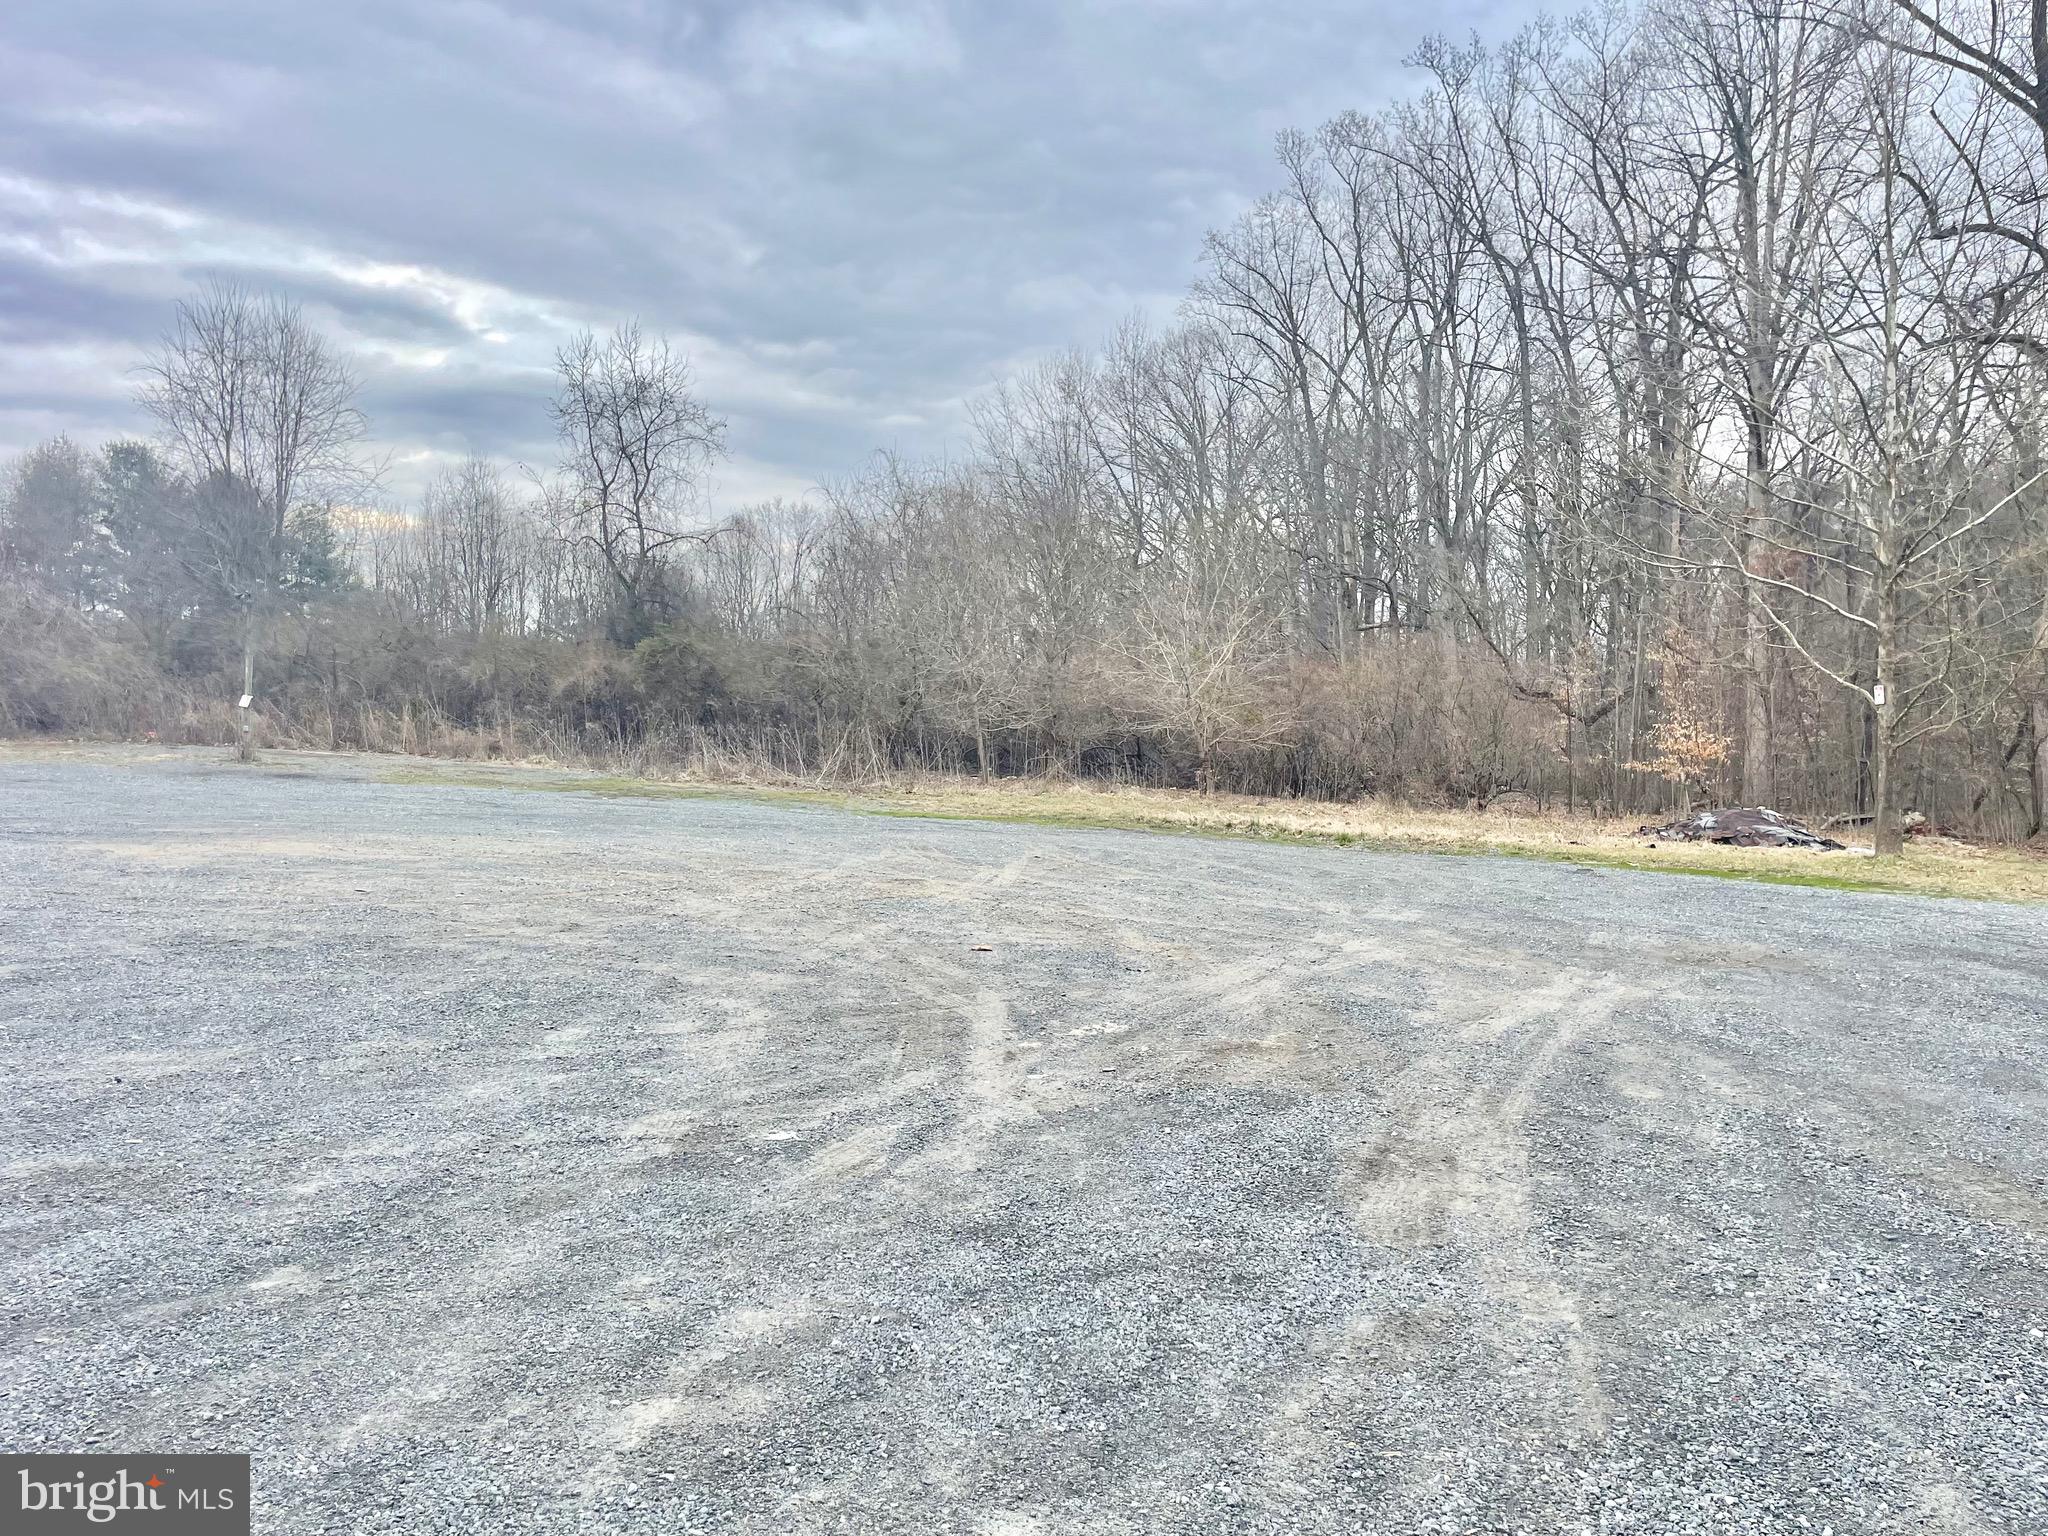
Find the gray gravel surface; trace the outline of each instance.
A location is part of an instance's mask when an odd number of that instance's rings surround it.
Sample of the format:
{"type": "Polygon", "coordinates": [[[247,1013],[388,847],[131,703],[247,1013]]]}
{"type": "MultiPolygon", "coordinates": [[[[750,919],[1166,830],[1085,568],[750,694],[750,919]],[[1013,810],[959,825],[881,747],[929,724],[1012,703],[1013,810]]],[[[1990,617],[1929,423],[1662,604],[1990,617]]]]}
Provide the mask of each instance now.
{"type": "Polygon", "coordinates": [[[378,782],[388,762],[105,752],[0,758],[0,1446],[253,1452],[259,1531],[832,1532],[2041,1532],[2048,1529],[2047,915],[2031,909],[1458,858],[871,816],[735,800],[653,800],[378,782]]]}

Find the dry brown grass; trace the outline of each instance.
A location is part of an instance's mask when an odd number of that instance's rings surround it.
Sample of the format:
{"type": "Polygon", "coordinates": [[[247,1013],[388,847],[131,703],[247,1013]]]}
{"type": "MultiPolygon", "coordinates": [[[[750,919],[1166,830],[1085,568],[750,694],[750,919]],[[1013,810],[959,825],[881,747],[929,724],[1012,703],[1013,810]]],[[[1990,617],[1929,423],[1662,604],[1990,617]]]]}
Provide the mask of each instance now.
{"type": "Polygon", "coordinates": [[[1336,804],[1034,780],[994,782],[925,777],[852,794],[853,802],[900,813],[980,817],[1258,837],[1448,853],[1490,853],[1829,887],[2011,900],[2048,901],[2048,855],[2035,849],[1992,847],[1936,837],[1911,839],[1903,857],[1877,860],[1866,847],[1842,853],[1807,853],[1674,843],[1638,837],[1636,821],[1527,811],[1457,811],[1424,809],[1371,801],[1336,804]]]}

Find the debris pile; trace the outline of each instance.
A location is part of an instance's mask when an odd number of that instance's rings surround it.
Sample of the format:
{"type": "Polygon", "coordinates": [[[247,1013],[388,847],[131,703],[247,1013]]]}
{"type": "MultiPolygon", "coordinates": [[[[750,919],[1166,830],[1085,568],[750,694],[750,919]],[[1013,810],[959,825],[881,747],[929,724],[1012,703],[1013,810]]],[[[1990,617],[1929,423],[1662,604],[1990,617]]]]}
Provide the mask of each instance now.
{"type": "Polygon", "coordinates": [[[1846,845],[1814,832],[1798,822],[1767,808],[1758,807],[1700,811],[1681,817],[1665,825],[1639,827],[1638,836],[1684,841],[1708,842],[1727,846],[1802,849],[1816,851],[1840,851],[1846,845]]]}

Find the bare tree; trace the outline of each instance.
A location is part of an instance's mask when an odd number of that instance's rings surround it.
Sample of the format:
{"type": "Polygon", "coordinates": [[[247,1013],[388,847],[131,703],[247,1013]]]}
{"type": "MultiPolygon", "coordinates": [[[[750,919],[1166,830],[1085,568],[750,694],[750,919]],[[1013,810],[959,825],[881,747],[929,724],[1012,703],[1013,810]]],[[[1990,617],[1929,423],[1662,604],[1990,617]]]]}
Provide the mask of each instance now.
{"type": "MultiPolygon", "coordinates": [[[[2048,269],[2048,6],[2009,8],[1983,0],[1933,8],[1914,0],[1892,0],[1858,13],[1865,36],[1943,69],[1953,90],[1940,90],[1929,114],[1951,152],[1948,177],[1918,176],[1913,183],[1936,237],[1965,243],[1984,237],[2001,244],[2012,262],[1979,294],[1977,331],[1987,345],[2011,347],[2035,376],[2021,393],[2036,393],[2048,379],[2048,334],[2027,322],[2048,269]]],[[[2030,828],[2036,836],[2048,830],[2048,589],[2043,590],[2025,655],[2015,672],[2021,696],[2021,725],[2001,762],[2026,749],[2030,828]]],[[[2048,543],[2048,510],[2039,519],[2042,542],[2048,543]]]]}
{"type": "MultiPolygon", "coordinates": [[[[366,427],[356,402],[359,381],[289,299],[216,279],[178,306],[174,326],[143,365],[140,398],[200,493],[193,499],[195,550],[239,611],[244,699],[254,699],[259,628],[284,586],[293,515],[308,498],[353,487],[365,477],[354,453],[366,427]]],[[[242,708],[239,753],[245,761],[253,755],[251,707],[242,708]]]]}
{"type": "Polygon", "coordinates": [[[1914,188],[1926,178],[1913,167],[1913,72],[1910,59],[1877,57],[1861,74],[1858,186],[1841,186],[1814,232],[1836,298],[1826,331],[1813,341],[1812,394],[1796,424],[1781,415],[1775,429],[1804,452],[1802,483],[1763,506],[1748,498],[1739,521],[1716,519],[1721,547],[1717,568],[1739,574],[1753,592],[1757,610],[1804,662],[1869,708],[1874,729],[1874,841],[1881,856],[1900,852],[1901,828],[1895,776],[1899,752],[1917,739],[1952,727],[1981,702],[1960,687],[1972,641],[1962,613],[2010,554],[1997,531],[2044,472],[2012,472],[1994,399],[2004,386],[1993,358],[1976,342],[1962,297],[1973,293],[1972,248],[1934,238],[1914,188]]]}
{"type": "Polygon", "coordinates": [[[1274,669],[1283,652],[1280,611],[1255,565],[1244,553],[1221,552],[1199,571],[1183,575],[1159,568],[1140,574],[1131,608],[1131,624],[1113,649],[1125,710],[1137,727],[1185,744],[1194,756],[1196,787],[1206,794],[1217,789],[1222,755],[1282,741],[1293,723],[1274,684],[1274,669]]]}
{"type": "Polygon", "coordinates": [[[499,468],[474,455],[438,476],[427,490],[420,509],[419,525],[426,576],[434,590],[431,606],[454,631],[473,635],[524,628],[528,618],[533,529],[516,505],[499,468]]]}
{"type": "Polygon", "coordinates": [[[824,535],[823,517],[813,505],[776,500],[738,510],[716,539],[704,544],[694,573],[705,604],[717,623],[733,634],[766,640],[801,618],[809,595],[813,562],[824,535]]]}
{"type": "Polygon", "coordinates": [[[707,541],[715,531],[690,522],[699,515],[702,474],[724,453],[725,422],[711,414],[694,393],[687,361],[663,339],[646,337],[636,323],[627,323],[601,342],[588,331],[557,352],[560,386],[551,411],[562,449],[560,499],[572,534],[600,558],[614,589],[615,602],[608,627],[614,641],[633,644],[675,614],[668,570],[678,546],[707,541]]]}
{"type": "Polygon", "coordinates": [[[1829,329],[1834,293],[1824,268],[1825,212],[1846,187],[1857,143],[1838,131],[1852,46],[1819,8],[1783,7],[1771,0],[1710,0],[1670,12],[1665,25],[1676,76],[1686,86],[1686,108],[1675,126],[1679,147],[1711,190],[1701,236],[1705,257],[1695,281],[1697,334],[1717,368],[1741,436],[1740,475],[1744,511],[1734,585],[1742,630],[1741,795],[1758,803],[1772,794],[1769,625],[1750,569],[1763,557],[1762,532],[1772,523],[1785,467],[1784,425],[1818,337],[1829,329]]]}
{"type": "Polygon", "coordinates": [[[1953,240],[1982,234],[2009,244],[2023,256],[2035,277],[2048,276],[2048,238],[2042,227],[2044,173],[2048,173],[2048,6],[2006,7],[1993,0],[1965,0],[1957,6],[1928,5],[1919,0],[1890,0],[1890,5],[1848,12],[1853,30],[1908,55],[1940,65],[1964,91],[1939,91],[1931,114],[1968,174],[1967,194],[1939,208],[1932,234],[1953,240]]]}

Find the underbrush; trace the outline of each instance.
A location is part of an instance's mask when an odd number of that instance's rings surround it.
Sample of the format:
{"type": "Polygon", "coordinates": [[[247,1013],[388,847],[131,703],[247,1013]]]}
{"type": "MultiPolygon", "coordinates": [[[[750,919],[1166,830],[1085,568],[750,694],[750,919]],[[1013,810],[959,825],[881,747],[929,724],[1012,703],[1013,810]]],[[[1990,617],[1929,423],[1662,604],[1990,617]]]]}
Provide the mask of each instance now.
{"type": "MultiPolygon", "coordinates": [[[[1662,843],[1634,835],[1644,812],[1625,817],[1566,812],[1521,793],[1452,806],[1365,795],[1340,800],[1194,791],[1145,782],[1142,768],[1113,755],[1080,770],[1055,758],[1009,776],[976,777],[945,752],[912,751],[873,724],[666,724],[606,715],[606,678],[577,678],[573,709],[557,698],[552,714],[472,702],[460,717],[423,701],[348,700],[346,683],[301,689],[258,707],[258,745],[273,750],[392,754],[431,762],[407,773],[430,782],[463,782],[457,763],[515,765],[571,775],[551,781],[546,773],[492,775],[492,783],[637,794],[714,788],[755,791],[891,814],[978,817],[1444,852],[1479,852],[1847,888],[2048,901],[2048,858],[2036,849],[1917,837],[1896,860],[1662,843]]],[[[0,735],[229,748],[240,724],[231,700],[172,680],[138,660],[133,649],[56,603],[0,604],[0,735]]]]}

